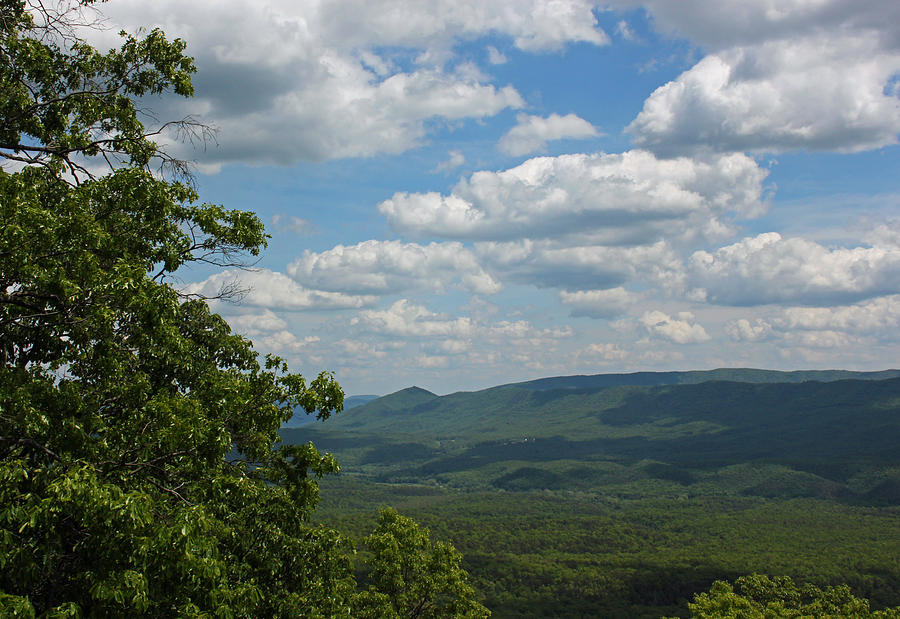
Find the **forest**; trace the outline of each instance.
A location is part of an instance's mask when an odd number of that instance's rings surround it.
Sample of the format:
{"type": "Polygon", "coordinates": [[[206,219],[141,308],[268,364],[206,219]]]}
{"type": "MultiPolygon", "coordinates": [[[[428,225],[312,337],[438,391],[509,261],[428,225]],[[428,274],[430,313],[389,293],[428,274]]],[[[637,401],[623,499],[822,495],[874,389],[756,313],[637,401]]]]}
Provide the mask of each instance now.
{"type": "Polygon", "coordinates": [[[734,369],[703,372],[559,377],[440,397],[414,387],[357,406],[328,421],[281,430],[287,442],[312,439],[342,462],[341,475],[323,480],[323,503],[316,517],[358,532],[377,505],[390,505],[413,516],[463,552],[464,564],[494,617],[689,616],[688,602],[716,582],[755,573],[783,576],[825,587],[845,584],[878,609],[897,607],[900,590],[900,457],[895,447],[900,439],[900,382],[895,371],[871,373],[786,373],[734,369]]]}

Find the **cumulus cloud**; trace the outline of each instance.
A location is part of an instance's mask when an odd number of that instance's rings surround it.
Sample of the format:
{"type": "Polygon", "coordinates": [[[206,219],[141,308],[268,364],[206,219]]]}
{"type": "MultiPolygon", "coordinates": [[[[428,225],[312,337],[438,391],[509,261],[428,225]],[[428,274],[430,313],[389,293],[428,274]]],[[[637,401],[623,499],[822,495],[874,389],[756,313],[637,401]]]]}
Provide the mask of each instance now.
{"type": "Polygon", "coordinates": [[[264,351],[278,351],[282,354],[289,353],[298,353],[319,342],[320,338],[317,336],[308,336],[301,338],[297,336],[292,332],[288,330],[282,330],[271,333],[267,333],[253,339],[255,347],[264,351]]]}
{"type": "Polygon", "coordinates": [[[458,242],[420,244],[389,241],[368,240],[353,246],[340,245],[320,253],[308,251],[287,266],[287,273],[302,285],[315,289],[354,294],[391,294],[419,288],[425,288],[439,291],[451,286],[456,286],[481,294],[497,293],[502,285],[482,269],[473,253],[458,242]]]}
{"type": "Polygon", "coordinates": [[[507,63],[507,57],[494,46],[487,46],[488,58],[488,62],[493,65],[499,65],[507,63]]]}
{"type": "Polygon", "coordinates": [[[864,240],[869,243],[876,246],[886,246],[900,248],[900,220],[889,220],[889,221],[877,224],[870,227],[864,234],[864,240]]]}
{"type": "Polygon", "coordinates": [[[596,129],[587,121],[571,113],[564,116],[553,114],[545,118],[520,113],[517,117],[517,125],[508,131],[499,141],[498,148],[505,153],[514,156],[519,156],[544,150],[547,146],[547,142],[562,139],[583,139],[599,135],[596,129]]]}
{"type": "Polygon", "coordinates": [[[752,321],[744,318],[728,322],[726,325],[726,332],[733,340],[737,341],[754,342],[769,339],[773,333],[772,327],[769,323],[762,319],[756,319],[752,321]]]}
{"type": "Polygon", "coordinates": [[[761,317],[733,319],[725,325],[726,332],[733,340],[744,343],[766,342],[767,348],[776,343],[778,352],[785,358],[797,358],[806,362],[823,363],[833,359],[834,351],[839,351],[842,359],[853,358],[876,367],[884,367],[885,359],[890,359],[890,348],[900,341],[900,295],[889,295],[852,304],[829,307],[805,307],[797,306],[771,309],[761,317]]]}
{"type": "Polygon", "coordinates": [[[396,231],[416,237],[438,236],[465,239],[498,240],[526,237],[556,237],[574,233],[608,234],[607,243],[644,243],[679,236],[685,239],[720,238],[729,233],[722,216],[751,217],[764,211],[763,182],[768,172],[742,153],[700,159],[682,158],[663,160],[646,151],[630,151],[619,154],[581,154],[533,158],[505,172],[479,171],[460,181],[448,196],[435,193],[398,193],[378,206],[396,231]]]}
{"type": "Polygon", "coordinates": [[[657,310],[653,310],[644,313],[638,321],[648,335],[662,338],[677,344],[688,344],[704,342],[711,339],[704,327],[694,321],[694,315],[689,312],[679,312],[675,318],[657,310]]]}
{"type": "Polygon", "coordinates": [[[616,33],[623,39],[627,41],[636,41],[638,37],[633,30],[625,20],[620,20],[617,24],[616,29],[616,33]]]}
{"type": "Polygon", "coordinates": [[[640,246],[569,245],[552,241],[533,241],[527,240],[499,243],[491,242],[476,244],[476,249],[483,263],[502,279],[542,287],[560,288],[567,291],[589,291],[606,288],[614,288],[629,281],[640,280],[668,289],[679,290],[684,284],[684,271],[682,259],[664,242],[640,246]]]}
{"type": "Polygon", "coordinates": [[[618,344],[612,343],[595,343],[590,345],[578,352],[578,357],[599,358],[608,361],[620,361],[629,358],[629,352],[621,348],[618,344]]]}
{"type": "Polygon", "coordinates": [[[643,7],[652,15],[654,27],[664,33],[687,38],[708,50],[715,51],[740,45],[750,45],[773,40],[794,39],[818,34],[824,31],[867,32],[880,41],[883,48],[897,47],[900,42],[900,6],[892,0],[858,0],[852,3],[841,0],[780,0],[776,3],[769,0],[681,0],[675,3],[668,0],[610,0],[607,4],[619,8],[643,7]]]}
{"type": "Polygon", "coordinates": [[[464,353],[468,351],[472,348],[472,344],[471,340],[464,340],[448,339],[442,341],[438,344],[438,348],[443,354],[456,355],[464,353]]]}
{"type": "Polygon", "coordinates": [[[673,81],[657,89],[646,101],[643,109],[628,128],[637,145],[670,155],[709,149],[720,151],[780,151],[798,149],[854,152],[896,143],[900,125],[900,105],[894,79],[900,68],[900,4],[891,0],[866,0],[850,3],[839,0],[790,0],[774,3],[764,0],[726,0],[714,3],[698,0],[673,3],[666,0],[613,0],[611,4],[620,8],[645,7],[652,16],[654,26],[663,33],[685,37],[709,52],[700,62],[673,81]]]}
{"type": "Polygon", "coordinates": [[[461,151],[455,150],[449,151],[449,159],[437,165],[433,171],[436,172],[449,172],[461,166],[465,163],[465,157],[461,151]]]}
{"type": "Polygon", "coordinates": [[[890,78],[900,70],[900,53],[880,50],[878,41],[864,34],[839,36],[829,34],[807,39],[770,42],[753,47],[735,47],[708,56],[675,80],[659,88],[647,99],[641,112],[628,128],[637,145],[667,155],[710,150],[719,152],[742,151],[780,151],[798,149],[855,152],[896,143],[900,125],[900,103],[895,92],[885,91],[890,78]]]}
{"type": "Polygon", "coordinates": [[[778,329],[784,331],[809,330],[839,331],[856,335],[869,335],[887,339],[897,339],[900,335],[900,295],[889,295],[853,305],[824,308],[802,307],[793,307],[785,309],[782,314],[772,320],[778,329]]]}
{"type": "Polygon", "coordinates": [[[365,310],[351,320],[351,324],[367,330],[386,335],[408,337],[428,337],[433,336],[472,337],[476,325],[469,317],[450,317],[432,312],[423,306],[411,303],[404,298],[395,302],[387,310],[365,310]]]}
{"type": "Polygon", "coordinates": [[[246,313],[233,314],[228,313],[224,316],[234,332],[238,333],[252,340],[256,348],[261,351],[272,351],[282,354],[296,353],[308,350],[310,346],[317,344],[321,339],[317,336],[311,336],[299,337],[293,333],[288,324],[284,319],[268,308],[258,311],[247,312],[246,308],[232,308],[228,309],[241,311],[246,313]]]}
{"type": "Polygon", "coordinates": [[[233,316],[229,316],[227,320],[232,329],[249,337],[254,337],[263,333],[285,330],[288,326],[286,322],[271,310],[267,308],[260,313],[250,313],[233,316]]]}
{"type": "Polygon", "coordinates": [[[589,0],[562,0],[549,4],[541,0],[524,3],[510,0],[441,0],[425,3],[399,3],[383,0],[361,3],[351,0],[305,3],[282,0],[262,0],[250,11],[242,4],[228,2],[161,0],[151,3],[124,0],[104,8],[111,31],[92,35],[102,47],[116,45],[113,34],[121,27],[132,31],[141,26],[160,26],[168,35],[186,38],[199,70],[195,83],[196,97],[189,102],[165,101],[159,115],[190,114],[213,120],[219,129],[217,146],[195,154],[207,170],[228,162],[289,165],[301,159],[310,161],[401,152],[418,144],[426,136],[429,119],[480,119],[524,104],[514,87],[493,84],[471,66],[453,63],[455,43],[492,34],[510,37],[517,48],[533,52],[557,49],[570,42],[604,45],[609,39],[598,25],[589,0]]]}
{"type": "MultiPolygon", "coordinates": [[[[368,332],[395,337],[440,338],[445,343],[449,340],[470,340],[476,337],[481,340],[535,340],[556,339],[569,337],[573,334],[570,328],[554,329],[537,329],[526,321],[499,321],[495,323],[481,323],[467,316],[450,316],[433,312],[425,307],[411,302],[404,298],[393,303],[387,310],[364,310],[351,320],[351,325],[368,332]]],[[[454,345],[450,344],[446,353],[452,353],[454,345]]]]}
{"type": "Polygon", "coordinates": [[[770,303],[817,305],[855,301],[900,292],[900,247],[881,247],[829,248],[801,238],[784,238],[773,232],[745,239],[712,252],[696,251],[689,260],[689,281],[697,296],[710,302],[725,305],[760,305],[770,303]]]}
{"type": "Polygon", "coordinates": [[[248,271],[226,270],[211,276],[202,282],[188,284],[182,288],[185,293],[214,297],[220,294],[223,289],[239,290],[245,293],[240,299],[240,303],[244,305],[292,311],[323,309],[340,309],[365,307],[374,304],[375,297],[363,295],[349,295],[341,293],[303,288],[285,274],[264,269],[248,271]]]}
{"type": "Polygon", "coordinates": [[[313,223],[303,218],[285,214],[275,214],[272,218],[272,224],[274,229],[278,232],[285,232],[297,235],[309,235],[315,232],[316,229],[313,223]]]}
{"type": "Polygon", "coordinates": [[[560,298],[563,303],[572,307],[571,315],[575,317],[584,316],[594,318],[613,318],[625,313],[629,308],[637,302],[640,296],[620,286],[603,290],[579,290],[572,292],[564,290],[560,292],[560,298]]]}

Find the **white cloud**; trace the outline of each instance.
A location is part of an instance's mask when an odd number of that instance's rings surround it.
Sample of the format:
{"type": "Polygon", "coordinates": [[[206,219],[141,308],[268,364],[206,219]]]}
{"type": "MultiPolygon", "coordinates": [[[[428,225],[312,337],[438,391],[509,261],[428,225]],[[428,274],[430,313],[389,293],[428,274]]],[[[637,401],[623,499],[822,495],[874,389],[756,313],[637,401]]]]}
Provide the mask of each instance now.
{"type": "MultiPolygon", "coordinates": [[[[367,342],[356,339],[349,340],[346,339],[335,342],[335,345],[341,349],[350,359],[364,359],[368,360],[375,359],[381,359],[387,356],[388,353],[381,347],[371,342],[367,342]]],[[[347,358],[342,361],[347,364],[347,358]]]]}
{"type": "Polygon", "coordinates": [[[573,308],[571,315],[576,317],[583,316],[594,318],[614,318],[624,313],[639,300],[640,296],[620,286],[614,288],[599,290],[581,290],[573,292],[560,291],[560,300],[573,308]]]}
{"type": "Polygon", "coordinates": [[[876,246],[884,246],[900,248],[900,220],[889,220],[887,222],[876,224],[864,232],[864,240],[869,243],[876,246]]]}
{"type": "Polygon", "coordinates": [[[197,294],[209,297],[216,297],[225,287],[247,292],[240,300],[241,304],[251,306],[294,311],[321,309],[338,309],[366,307],[374,303],[375,297],[362,295],[350,295],[334,292],[307,289],[300,286],[286,275],[265,269],[244,271],[226,270],[211,276],[202,282],[185,285],[182,289],[186,294],[197,294]]]}
{"type": "Polygon", "coordinates": [[[475,330],[475,323],[468,317],[450,317],[432,312],[423,306],[411,303],[404,298],[395,302],[387,310],[365,310],[351,320],[351,324],[379,334],[404,337],[471,337],[475,330]]]}
{"type": "Polygon", "coordinates": [[[726,331],[735,341],[746,343],[765,342],[765,349],[777,350],[784,359],[796,359],[806,363],[824,364],[828,367],[847,364],[849,360],[882,370],[895,355],[893,349],[900,340],[900,295],[888,295],[853,304],[830,307],[792,307],[772,309],[761,317],[732,320],[725,325],[726,331]]]}
{"type": "Polygon", "coordinates": [[[754,342],[769,339],[772,335],[772,327],[769,323],[762,319],[756,319],[752,321],[743,318],[728,322],[726,325],[726,332],[730,337],[736,341],[754,342]]]}
{"type": "Polygon", "coordinates": [[[364,310],[351,320],[351,325],[365,332],[394,337],[439,338],[442,346],[449,346],[442,352],[449,353],[454,352],[454,344],[446,344],[451,340],[471,341],[476,338],[483,343],[489,341],[507,343],[518,340],[537,344],[543,341],[571,337],[573,331],[569,328],[559,328],[537,329],[526,321],[500,321],[493,323],[482,323],[467,316],[451,316],[434,312],[423,306],[402,299],[393,303],[387,310],[364,310]]]}
{"type": "Polygon", "coordinates": [[[288,324],[271,310],[267,308],[260,313],[250,313],[227,317],[227,321],[234,331],[241,333],[249,337],[254,337],[263,333],[286,330],[288,324]]]}
{"type": "Polygon", "coordinates": [[[294,216],[285,214],[275,214],[272,218],[272,224],[274,229],[279,232],[286,232],[298,235],[309,235],[315,232],[316,228],[309,220],[294,216]]]}
{"type": "Polygon", "coordinates": [[[235,315],[227,312],[223,315],[234,331],[252,340],[255,348],[263,352],[275,352],[282,355],[308,350],[310,346],[320,342],[320,338],[316,336],[299,337],[294,334],[285,320],[267,307],[260,312],[249,312],[243,307],[229,307],[228,310],[246,312],[235,315]]]}
{"type": "Polygon", "coordinates": [[[854,339],[847,336],[846,334],[834,331],[825,330],[823,331],[803,331],[784,334],[784,341],[793,347],[798,347],[802,349],[816,348],[825,349],[837,349],[849,347],[857,343],[854,339]]]}
{"type": "Polygon", "coordinates": [[[782,314],[772,320],[781,331],[811,330],[820,330],[839,331],[851,334],[876,336],[880,339],[900,339],[900,295],[891,295],[870,300],[866,302],[853,305],[824,308],[794,307],[785,309],[782,314]]]}
{"type": "Polygon", "coordinates": [[[320,338],[316,336],[307,336],[303,338],[299,338],[295,334],[288,330],[283,330],[277,332],[266,334],[253,339],[255,347],[262,351],[277,351],[281,354],[290,353],[297,353],[305,350],[310,346],[319,342],[320,338]]]}
{"type": "Polygon", "coordinates": [[[391,294],[413,289],[442,290],[451,286],[461,287],[480,294],[498,293],[502,285],[482,269],[475,256],[458,242],[420,244],[395,241],[383,241],[369,240],[353,246],[340,245],[320,253],[308,251],[287,266],[287,273],[302,285],[321,290],[360,294],[391,294]]]}
{"type": "Polygon", "coordinates": [[[448,196],[435,193],[398,193],[378,206],[396,231],[416,237],[436,236],[490,240],[530,237],[555,237],[575,233],[607,234],[609,243],[648,243],[663,238],[720,238],[728,234],[728,226],[719,219],[722,215],[748,217],[765,211],[762,183],[768,172],[742,154],[713,157],[707,160],[682,158],[662,160],[645,151],[630,151],[620,154],[581,154],[534,158],[503,172],[479,171],[460,181],[448,196]]]}
{"type": "Polygon", "coordinates": [[[618,344],[612,343],[595,343],[590,345],[578,352],[578,357],[599,358],[608,361],[619,361],[627,359],[629,355],[628,351],[622,349],[618,344]]]}
{"type": "Polygon", "coordinates": [[[465,163],[465,157],[461,151],[455,150],[449,151],[449,159],[437,165],[433,171],[436,172],[449,172],[461,166],[465,163]]]}
{"type": "Polygon", "coordinates": [[[614,288],[630,281],[641,280],[668,289],[681,289],[684,284],[684,271],[682,259],[664,242],[640,246],[571,245],[550,241],[532,241],[527,239],[523,241],[495,243],[491,242],[476,244],[476,250],[484,265],[503,280],[543,287],[559,288],[568,291],[594,291],[605,288],[614,288]]]}
{"type": "Polygon", "coordinates": [[[493,65],[500,65],[504,64],[508,61],[506,56],[495,47],[493,46],[487,46],[488,58],[488,62],[493,65]]]}
{"type": "Polygon", "coordinates": [[[900,247],[863,247],[830,249],[817,243],[798,238],[785,239],[773,232],[745,239],[712,252],[700,251],[694,253],[689,260],[689,283],[709,302],[725,305],[758,305],[770,303],[788,303],[818,305],[852,301],[900,292],[900,247]]]}
{"type": "Polygon", "coordinates": [[[644,7],[651,13],[654,27],[666,34],[685,37],[709,50],[715,51],[739,45],[749,45],[775,40],[784,40],[815,35],[824,31],[869,32],[873,38],[880,39],[884,48],[897,47],[900,42],[900,5],[892,0],[858,0],[851,2],[844,0],[750,0],[678,0],[610,0],[608,4],[622,8],[644,7]]]}
{"type": "Polygon", "coordinates": [[[472,344],[471,340],[462,340],[448,339],[439,343],[439,349],[443,354],[455,355],[464,353],[468,351],[472,348],[472,344]]]}
{"type": "Polygon", "coordinates": [[[822,35],[815,38],[764,43],[758,46],[732,48],[708,56],[678,78],[659,88],[647,99],[641,112],[628,128],[637,145],[668,155],[710,150],[724,152],[753,150],[773,152],[796,149],[856,152],[896,143],[900,125],[900,101],[894,93],[884,91],[889,79],[900,70],[900,53],[883,52],[874,38],[861,34],[853,36],[822,35]]]}
{"type": "Polygon", "coordinates": [[[446,356],[436,355],[420,355],[415,358],[415,363],[418,367],[427,368],[446,368],[449,364],[449,360],[446,356]]]}
{"type": "Polygon", "coordinates": [[[429,119],[482,119],[509,107],[522,107],[523,101],[513,87],[495,85],[466,66],[451,67],[457,42],[489,35],[509,36],[519,49],[535,52],[557,49],[572,41],[604,46],[609,39],[597,25],[591,0],[530,1],[524,4],[517,0],[441,0],[425,3],[397,3],[390,0],[309,2],[260,0],[250,12],[244,4],[209,0],[140,2],[127,0],[104,6],[111,30],[92,34],[102,48],[116,45],[114,34],[120,27],[133,31],[142,26],[162,28],[169,36],[187,39],[199,70],[195,79],[196,97],[188,103],[171,100],[156,108],[160,118],[192,113],[218,125],[218,146],[195,154],[207,171],[228,162],[289,165],[301,159],[310,161],[401,152],[417,145],[426,136],[429,119]]]}
{"type": "Polygon", "coordinates": [[[621,19],[617,24],[616,29],[616,33],[623,39],[627,41],[637,41],[637,36],[629,25],[627,21],[621,19]]]}
{"type": "Polygon", "coordinates": [[[896,143],[900,124],[900,103],[896,89],[888,88],[900,68],[900,4],[892,0],[813,0],[787,0],[775,3],[768,0],[724,0],[712,4],[706,0],[687,0],[675,3],[664,0],[613,0],[612,4],[622,8],[642,5],[651,13],[654,26],[664,33],[686,37],[709,52],[698,64],[652,94],[629,129],[638,145],[666,154],[678,154],[710,148],[719,151],[779,151],[797,149],[854,152],[896,143]]]}
{"type": "Polygon", "coordinates": [[[502,137],[498,144],[498,148],[505,153],[514,156],[520,156],[544,150],[547,146],[547,142],[562,139],[581,139],[599,136],[597,130],[587,121],[571,113],[564,116],[552,114],[546,118],[524,114],[517,115],[517,124],[502,137]]]}
{"type": "Polygon", "coordinates": [[[674,318],[658,310],[652,310],[644,313],[639,320],[640,324],[649,335],[663,338],[677,344],[688,344],[704,342],[712,339],[702,325],[694,322],[694,316],[689,312],[681,312],[674,318]]]}

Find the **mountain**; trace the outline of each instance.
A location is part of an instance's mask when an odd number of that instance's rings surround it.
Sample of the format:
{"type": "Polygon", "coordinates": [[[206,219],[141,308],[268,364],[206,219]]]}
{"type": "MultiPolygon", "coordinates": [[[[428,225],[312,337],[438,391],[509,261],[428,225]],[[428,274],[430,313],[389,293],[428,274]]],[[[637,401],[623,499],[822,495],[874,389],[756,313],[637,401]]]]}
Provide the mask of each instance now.
{"type": "Polygon", "coordinates": [[[854,372],[837,370],[784,372],[754,369],[717,369],[708,371],[662,372],[555,377],[503,385],[474,392],[458,392],[440,397],[419,387],[412,387],[374,400],[348,413],[343,413],[325,422],[329,429],[361,432],[417,434],[435,439],[450,438],[457,440],[469,435],[479,438],[510,438],[571,432],[580,436],[585,415],[589,421],[594,411],[603,410],[630,396],[636,387],[688,385],[723,381],[753,384],[793,384],[815,381],[824,383],[847,379],[870,381],[900,377],[900,370],[887,370],[879,372],[854,372]]]}
{"type": "Polygon", "coordinates": [[[538,390],[576,388],[581,389],[605,388],[610,386],[693,384],[712,381],[724,381],[758,383],[789,383],[813,381],[826,382],[851,379],[866,380],[878,380],[900,377],[900,370],[889,370],[870,372],[862,372],[842,370],[816,370],[782,371],[746,368],[721,368],[712,370],[657,372],[641,372],[626,374],[581,375],[545,378],[512,384],[520,387],[538,390]]]}
{"type": "Polygon", "coordinates": [[[354,396],[349,396],[344,398],[344,409],[345,411],[367,403],[380,397],[376,395],[356,395],[354,396]]]}
{"type": "Polygon", "coordinates": [[[425,404],[439,398],[436,394],[421,388],[414,386],[372,400],[355,408],[354,413],[346,414],[347,410],[327,421],[332,422],[337,419],[341,419],[341,427],[353,429],[362,424],[377,419],[384,425],[390,427],[396,415],[425,404]],[[356,413],[363,408],[365,412],[360,415],[356,413]]]}
{"type": "Polygon", "coordinates": [[[379,398],[314,426],[283,434],[287,442],[314,441],[320,448],[335,452],[345,471],[378,481],[438,483],[458,487],[522,490],[541,488],[595,490],[623,493],[644,492],[650,479],[666,492],[748,493],[757,496],[832,496],[886,503],[895,502],[900,478],[900,378],[895,370],[880,373],[802,372],[781,373],[758,370],[716,370],[708,372],[679,372],[551,378],[441,396],[413,387],[379,398]]]}
{"type": "Polygon", "coordinates": [[[323,479],[322,522],[353,522],[359,537],[365,536],[374,508],[389,504],[421,521],[462,551],[473,581],[497,619],[532,617],[636,617],[683,616],[688,599],[714,581],[751,573],[803,574],[806,581],[824,583],[845,582],[881,607],[900,605],[900,518],[900,372],[779,372],[749,369],[722,369],[702,372],[670,372],[553,377],[440,396],[415,387],[373,400],[319,424],[281,431],[286,443],[314,441],[319,449],[332,452],[341,464],[342,474],[323,479]]]}
{"type": "MultiPolygon", "coordinates": [[[[308,415],[299,407],[294,410],[294,416],[283,426],[286,428],[294,428],[304,426],[315,422],[317,418],[313,415],[308,415]]],[[[380,397],[376,395],[357,395],[344,398],[344,411],[360,406],[380,397]]]]}

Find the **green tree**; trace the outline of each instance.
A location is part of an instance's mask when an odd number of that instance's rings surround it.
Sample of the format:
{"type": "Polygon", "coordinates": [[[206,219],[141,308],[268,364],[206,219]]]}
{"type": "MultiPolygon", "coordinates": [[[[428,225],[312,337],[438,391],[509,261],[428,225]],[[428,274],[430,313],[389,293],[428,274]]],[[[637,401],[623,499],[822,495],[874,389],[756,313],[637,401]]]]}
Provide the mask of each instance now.
{"type": "Polygon", "coordinates": [[[172,130],[198,135],[204,129],[190,119],[147,128],[135,101],[168,91],[189,97],[194,66],[181,40],[170,41],[156,29],[139,37],[124,34],[121,49],[101,53],[77,37],[79,23],[90,21],[90,0],[45,4],[38,1],[0,0],[0,333],[0,613],[4,616],[122,616],[321,617],[350,616],[352,603],[363,609],[350,568],[351,545],[339,533],[308,521],[319,495],[315,478],[339,469],[333,458],[308,445],[280,445],[277,431],[297,407],[323,418],[342,408],[343,392],[328,372],[308,382],[272,355],[262,358],[200,299],[181,294],[168,283],[179,268],[191,264],[235,265],[264,248],[267,237],[256,215],[202,203],[185,178],[186,166],[157,146],[153,136],[172,130]]]}
{"type": "Polygon", "coordinates": [[[733,586],[728,582],[716,581],[708,592],[696,594],[694,602],[688,605],[693,618],[702,619],[738,618],[743,619],[833,618],[900,618],[900,608],[871,612],[868,601],[853,596],[848,586],[844,585],[822,589],[810,584],[797,585],[790,577],[772,577],[754,574],[738,578],[733,586]]]}
{"type": "Polygon", "coordinates": [[[431,540],[428,529],[420,528],[415,521],[389,508],[381,511],[376,529],[363,542],[372,556],[368,563],[370,583],[368,589],[358,595],[354,616],[386,619],[402,617],[428,619],[455,617],[476,619],[490,616],[490,611],[474,600],[474,591],[467,581],[467,573],[461,567],[461,555],[448,543],[431,540]]]}
{"type": "Polygon", "coordinates": [[[86,0],[50,12],[39,2],[0,0],[0,199],[0,545],[0,614],[52,616],[333,616],[347,613],[355,585],[348,568],[348,544],[337,532],[310,525],[307,517],[317,500],[315,476],[338,470],[334,460],[309,446],[279,446],[277,431],[296,406],[323,417],[341,408],[343,393],[327,372],[310,381],[291,373],[277,356],[259,360],[249,341],[231,333],[227,324],[200,299],[186,297],[167,283],[176,270],[189,263],[236,264],[242,254],[256,255],[267,242],[263,227],[254,215],[198,202],[193,188],[176,180],[186,169],[151,139],[162,130],[196,128],[191,119],[151,129],[142,123],[135,101],[166,91],[189,97],[194,66],[181,40],[170,41],[159,31],[123,38],[122,48],[102,54],[78,38],[74,25],[85,17],[86,0]]]}

